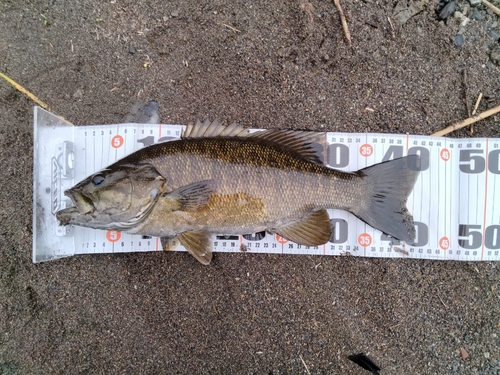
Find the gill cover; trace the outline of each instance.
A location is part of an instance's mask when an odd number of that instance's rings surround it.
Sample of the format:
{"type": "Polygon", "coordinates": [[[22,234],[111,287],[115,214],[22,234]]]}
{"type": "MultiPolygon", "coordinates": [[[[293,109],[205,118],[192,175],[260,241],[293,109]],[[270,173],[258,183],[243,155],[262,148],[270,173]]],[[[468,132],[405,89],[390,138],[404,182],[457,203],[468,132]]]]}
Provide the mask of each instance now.
{"type": "Polygon", "coordinates": [[[56,216],[62,225],[73,224],[95,228],[123,230],[132,228],[143,220],[150,211],[163,191],[165,180],[151,164],[133,165],[117,163],[88,177],[69,190],[65,191],[65,195],[71,199],[74,206],[57,212],[56,216]]]}

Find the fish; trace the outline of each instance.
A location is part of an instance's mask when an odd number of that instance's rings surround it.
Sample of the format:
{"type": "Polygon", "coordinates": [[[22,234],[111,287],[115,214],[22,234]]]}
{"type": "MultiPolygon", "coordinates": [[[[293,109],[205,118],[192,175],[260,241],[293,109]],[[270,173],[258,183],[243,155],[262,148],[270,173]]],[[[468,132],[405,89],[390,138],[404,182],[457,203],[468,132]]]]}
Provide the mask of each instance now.
{"type": "Polygon", "coordinates": [[[405,204],[419,175],[418,167],[419,155],[410,155],[373,165],[354,172],[346,172],[324,166],[314,142],[317,132],[282,130],[266,130],[252,133],[236,123],[226,126],[206,120],[187,127],[179,139],[147,146],[89,176],[63,193],[72,200],[73,206],[58,211],[55,216],[61,225],[73,225],[106,230],[113,230],[145,236],[159,237],[163,246],[176,239],[202,264],[208,265],[212,258],[212,236],[216,234],[237,235],[266,231],[302,245],[317,246],[327,243],[333,235],[327,209],[340,209],[350,212],[367,224],[398,240],[410,242],[414,241],[416,234],[413,218],[405,204]]]}

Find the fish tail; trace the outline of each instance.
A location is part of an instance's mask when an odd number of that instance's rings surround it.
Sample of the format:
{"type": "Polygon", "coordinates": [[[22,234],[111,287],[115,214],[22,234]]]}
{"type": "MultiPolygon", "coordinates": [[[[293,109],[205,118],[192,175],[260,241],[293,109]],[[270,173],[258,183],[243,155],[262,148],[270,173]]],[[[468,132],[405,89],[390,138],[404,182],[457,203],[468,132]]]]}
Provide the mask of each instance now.
{"type": "Polygon", "coordinates": [[[351,212],[369,225],[399,240],[413,242],[416,236],[416,232],[412,216],[406,207],[406,201],[411,192],[419,174],[420,157],[415,154],[384,162],[360,170],[355,173],[362,178],[366,188],[363,201],[359,206],[353,208],[351,212]]]}

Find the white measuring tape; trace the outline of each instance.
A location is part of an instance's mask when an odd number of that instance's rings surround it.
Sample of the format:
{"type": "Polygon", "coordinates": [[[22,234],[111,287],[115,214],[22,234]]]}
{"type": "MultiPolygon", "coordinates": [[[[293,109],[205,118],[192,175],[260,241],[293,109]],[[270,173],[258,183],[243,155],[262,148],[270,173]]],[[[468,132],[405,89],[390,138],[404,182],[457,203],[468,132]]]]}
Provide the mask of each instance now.
{"type": "MultiPolygon", "coordinates": [[[[386,160],[419,153],[421,162],[417,167],[421,172],[406,206],[413,215],[418,235],[412,244],[396,241],[369,226],[347,212],[340,210],[329,210],[333,231],[331,241],[321,246],[302,246],[265,232],[239,236],[214,236],[214,252],[236,252],[243,251],[264,253],[334,255],[347,255],[371,257],[404,257],[447,260],[500,260],[500,139],[455,139],[425,136],[353,133],[326,133],[326,142],[321,145],[326,162],[330,167],[346,171],[354,171],[386,160]]],[[[113,231],[96,230],[80,227],[60,227],[53,213],[72,203],[63,195],[63,191],[90,175],[140,148],[156,143],[179,138],[183,125],[135,124],[102,125],[75,127],[36,106],[35,111],[34,207],[33,261],[37,262],[79,254],[154,251],[161,251],[160,239],[150,238],[113,231]]],[[[185,250],[178,244],[174,250],[185,250]]]]}

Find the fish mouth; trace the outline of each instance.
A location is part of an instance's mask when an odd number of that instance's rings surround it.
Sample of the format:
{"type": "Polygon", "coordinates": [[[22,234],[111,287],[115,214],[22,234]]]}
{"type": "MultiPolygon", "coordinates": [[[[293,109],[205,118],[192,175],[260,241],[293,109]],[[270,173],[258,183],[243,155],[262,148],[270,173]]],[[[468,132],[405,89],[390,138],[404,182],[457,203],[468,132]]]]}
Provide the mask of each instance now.
{"type": "Polygon", "coordinates": [[[80,214],[84,215],[92,213],[97,209],[94,204],[94,200],[88,195],[83,194],[83,193],[73,189],[69,189],[63,193],[70,198],[80,214]]]}
{"type": "Polygon", "coordinates": [[[96,207],[92,198],[78,191],[70,189],[65,191],[64,195],[70,198],[74,206],[61,210],[56,213],[56,217],[62,226],[78,222],[85,221],[89,221],[89,216],[96,211],[96,207]]]}

